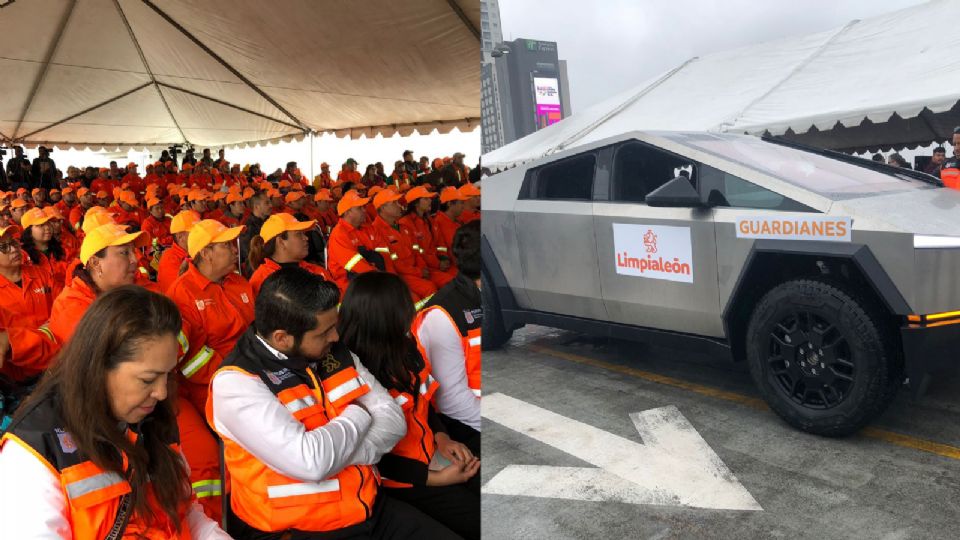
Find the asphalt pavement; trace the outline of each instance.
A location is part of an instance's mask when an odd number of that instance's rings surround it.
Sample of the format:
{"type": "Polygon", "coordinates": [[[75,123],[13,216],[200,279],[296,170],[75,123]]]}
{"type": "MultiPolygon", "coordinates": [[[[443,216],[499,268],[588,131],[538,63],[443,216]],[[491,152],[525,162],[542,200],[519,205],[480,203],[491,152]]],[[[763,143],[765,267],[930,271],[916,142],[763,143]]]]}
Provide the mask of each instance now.
{"type": "Polygon", "coordinates": [[[519,330],[502,350],[484,352],[483,493],[483,537],[509,539],[724,538],[909,539],[960,539],[960,376],[937,379],[918,401],[903,390],[887,411],[860,434],[838,439],[809,435],[789,427],[763,404],[744,365],[692,352],[531,326],[519,330]]]}

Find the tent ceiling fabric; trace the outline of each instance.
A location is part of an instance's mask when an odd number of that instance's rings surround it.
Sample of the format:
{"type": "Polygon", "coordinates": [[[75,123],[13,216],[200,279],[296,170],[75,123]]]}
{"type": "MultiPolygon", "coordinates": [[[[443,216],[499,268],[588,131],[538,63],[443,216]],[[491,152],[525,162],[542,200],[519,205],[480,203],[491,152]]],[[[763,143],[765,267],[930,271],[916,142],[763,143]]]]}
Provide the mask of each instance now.
{"type": "Polygon", "coordinates": [[[778,135],[822,147],[850,150],[902,148],[949,137],[958,117],[956,108],[960,95],[960,32],[937,32],[931,21],[954,20],[960,11],[960,0],[934,0],[905,9],[854,22],[829,31],[792,37],[695,58],[628,91],[483,156],[483,164],[494,171],[632,130],[711,131],[778,135]]]}
{"type": "Polygon", "coordinates": [[[205,147],[296,139],[309,131],[387,136],[459,128],[464,131],[479,125],[479,0],[418,0],[414,2],[329,0],[277,0],[20,0],[0,8],[0,94],[0,140],[67,146],[144,147],[187,142],[205,147]]]}

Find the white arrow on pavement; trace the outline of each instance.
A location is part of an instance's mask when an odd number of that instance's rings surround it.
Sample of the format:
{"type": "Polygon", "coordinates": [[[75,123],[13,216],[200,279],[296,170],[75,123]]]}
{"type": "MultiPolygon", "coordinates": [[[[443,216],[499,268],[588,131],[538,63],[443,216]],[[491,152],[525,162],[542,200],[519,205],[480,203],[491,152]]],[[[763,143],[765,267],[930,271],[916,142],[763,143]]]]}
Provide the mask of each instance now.
{"type": "Polygon", "coordinates": [[[500,393],[483,397],[482,415],[488,419],[587,462],[598,468],[509,465],[483,486],[483,493],[595,501],[611,501],[637,504],[676,505],[702,508],[740,510],[763,510],[760,506],[675,406],[668,406],[629,415],[644,442],[638,443],[500,393]]]}

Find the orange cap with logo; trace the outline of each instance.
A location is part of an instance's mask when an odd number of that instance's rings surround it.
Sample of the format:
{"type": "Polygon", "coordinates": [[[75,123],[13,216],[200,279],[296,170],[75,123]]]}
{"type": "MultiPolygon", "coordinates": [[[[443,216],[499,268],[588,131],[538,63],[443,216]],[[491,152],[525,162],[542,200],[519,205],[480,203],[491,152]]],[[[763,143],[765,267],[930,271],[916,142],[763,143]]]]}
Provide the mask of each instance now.
{"type": "Polygon", "coordinates": [[[201,220],[201,216],[194,210],[183,210],[172,218],[170,228],[170,233],[173,234],[184,232],[189,232],[193,226],[195,224],[201,220]]]}
{"type": "Polygon", "coordinates": [[[211,244],[226,242],[235,240],[245,228],[245,226],[227,227],[218,221],[211,219],[207,219],[196,222],[190,230],[188,240],[188,252],[191,258],[195,258],[200,251],[211,244]]]}
{"type": "Polygon", "coordinates": [[[390,202],[396,201],[402,199],[402,195],[392,190],[388,189],[384,189],[375,196],[373,202],[375,208],[378,209],[384,205],[390,202]]]}
{"type": "Polygon", "coordinates": [[[264,222],[259,235],[263,238],[264,242],[268,242],[275,237],[287,231],[304,231],[313,227],[317,221],[313,220],[301,222],[291,215],[287,213],[279,213],[271,216],[264,222]]]}
{"type": "Polygon", "coordinates": [[[40,208],[32,208],[23,214],[21,221],[21,226],[25,229],[28,227],[35,225],[41,225],[52,219],[40,208]]]}
{"type": "Polygon", "coordinates": [[[87,233],[82,243],[79,257],[82,264],[85,265],[92,256],[101,250],[107,247],[124,245],[132,242],[137,247],[144,247],[148,244],[148,240],[144,235],[143,231],[138,231],[131,233],[127,233],[127,226],[112,223],[108,223],[99,226],[87,233]]]}
{"type": "Polygon", "coordinates": [[[347,211],[352,208],[365,205],[369,202],[369,198],[360,197],[355,190],[352,189],[344,195],[338,203],[337,208],[338,215],[342,215],[347,211]]]}
{"type": "Polygon", "coordinates": [[[409,203],[417,199],[422,198],[432,198],[437,196],[437,193],[429,191],[425,186],[417,186],[408,191],[405,196],[405,200],[409,203]]]}
{"type": "Polygon", "coordinates": [[[440,203],[446,203],[452,201],[463,201],[467,199],[467,197],[463,196],[457,188],[453,187],[446,187],[441,191],[440,198],[440,203]]]}

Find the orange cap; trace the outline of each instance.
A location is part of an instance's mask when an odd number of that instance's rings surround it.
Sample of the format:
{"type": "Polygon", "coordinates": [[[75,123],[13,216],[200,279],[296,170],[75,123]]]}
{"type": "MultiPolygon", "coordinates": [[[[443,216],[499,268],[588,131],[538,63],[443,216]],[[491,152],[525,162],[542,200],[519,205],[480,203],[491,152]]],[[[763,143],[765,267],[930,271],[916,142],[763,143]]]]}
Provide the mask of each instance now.
{"type": "Polygon", "coordinates": [[[218,191],[219,192],[214,193],[212,197],[213,202],[214,201],[219,201],[224,199],[227,197],[227,193],[218,191]]]}
{"type": "Polygon", "coordinates": [[[252,197],[256,194],[256,190],[252,188],[248,187],[243,190],[243,199],[246,200],[252,197]]]}
{"type": "Polygon", "coordinates": [[[41,192],[41,189],[39,188],[35,188],[31,190],[31,195],[34,196],[35,196],[41,192]]]}
{"type": "Polygon", "coordinates": [[[291,215],[287,213],[278,213],[269,217],[264,223],[259,234],[263,239],[265,243],[284,232],[291,231],[304,231],[309,229],[315,225],[315,220],[301,222],[291,215]]]}
{"type": "Polygon", "coordinates": [[[467,197],[464,197],[457,188],[453,187],[445,187],[442,191],[440,195],[440,203],[446,203],[452,201],[463,201],[467,199],[467,197]]]}
{"type": "Polygon", "coordinates": [[[21,226],[25,229],[28,227],[35,225],[41,225],[52,219],[40,208],[33,208],[24,213],[21,219],[21,226]]]}
{"type": "Polygon", "coordinates": [[[59,220],[63,220],[64,218],[60,211],[54,206],[49,206],[43,209],[45,214],[51,219],[59,220]]]}
{"type": "Polygon", "coordinates": [[[77,189],[77,195],[78,197],[82,197],[91,191],[86,187],[82,187],[77,189]]]}
{"type": "Polygon", "coordinates": [[[402,199],[402,196],[398,193],[392,190],[384,189],[374,197],[374,201],[373,203],[375,208],[378,209],[382,206],[390,202],[396,201],[402,199]]]}
{"type": "Polygon", "coordinates": [[[320,168],[329,168],[329,164],[326,162],[322,162],[320,166],[322,167],[320,168]]]}
{"type": "Polygon", "coordinates": [[[285,197],[285,202],[290,203],[298,200],[304,197],[306,195],[301,191],[290,191],[285,197]]]}
{"type": "Polygon", "coordinates": [[[101,207],[94,207],[90,209],[99,208],[100,210],[96,212],[92,212],[88,211],[83,221],[82,230],[87,233],[105,224],[115,223],[112,215],[101,207]]]}
{"type": "Polygon", "coordinates": [[[159,199],[155,197],[151,198],[147,201],[147,208],[149,209],[157,205],[161,205],[162,201],[159,199]]]}
{"type": "Polygon", "coordinates": [[[137,164],[133,162],[129,162],[126,167],[128,169],[133,168],[137,168],[138,166],[137,164]]]}
{"type": "Polygon", "coordinates": [[[28,203],[22,199],[17,198],[10,205],[13,209],[27,207],[28,203]]]}
{"type": "Polygon", "coordinates": [[[348,210],[354,207],[363,206],[367,204],[370,199],[361,197],[357,194],[356,190],[352,189],[343,195],[337,206],[338,215],[343,215],[348,210]]]}
{"type": "Polygon", "coordinates": [[[0,238],[10,233],[14,236],[17,236],[21,232],[19,227],[15,224],[12,224],[5,227],[0,227],[0,238]]]}
{"type": "Polygon", "coordinates": [[[238,202],[242,202],[245,200],[243,194],[236,192],[229,192],[226,196],[226,204],[232,204],[238,202]]]}
{"type": "Polygon", "coordinates": [[[267,192],[269,197],[274,198],[278,198],[282,197],[282,196],[281,192],[277,189],[271,189],[267,192]]]}
{"type": "Polygon", "coordinates": [[[96,198],[109,198],[109,194],[104,190],[97,191],[96,198]]]}
{"type": "Polygon", "coordinates": [[[55,188],[53,189],[51,189],[49,193],[52,195],[52,194],[56,193],[60,193],[60,190],[55,188]]]}
{"type": "Polygon", "coordinates": [[[479,188],[474,185],[473,183],[467,182],[459,188],[460,193],[466,198],[477,197],[481,196],[481,192],[479,188]]]}
{"type": "Polygon", "coordinates": [[[318,202],[321,201],[327,201],[332,202],[333,200],[330,193],[329,189],[324,188],[317,191],[316,195],[314,196],[314,200],[318,202]]]}
{"type": "Polygon", "coordinates": [[[293,183],[290,189],[293,191],[303,191],[304,189],[301,183],[293,183]]]}
{"type": "Polygon", "coordinates": [[[128,191],[124,191],[120,193],[119,201],[135,207],[139,206],[139,202],[136,197],[132,192],[128,191]]]}
{"type": "Polygon", "coordinates": [[[75,191],[73,187],[67,186],[69,187],[64,188],[61,192],[62,195],[65,195],[70,193],[74,193],[75,191]]]}
{"type": "Polygon", "coordinates": [[[193,226],[195,224],[201,220],[201,216],[194,210],[183,210],[172,218],[170,229],[170,233],[173,234],[183,232],[189,232],[193,226]]]}
{"type": "Polygon", "coordinates": [[[367,191],[368,198],[369,197],[373,197],[385,189],[381,186],[377,185],[372,187],[367,191]]]}
{"type": "Polygon", "coordinates": [[[217,221],[212,219],[198,221],[190,230],[188,241],[188,252],[191,258],[195,258],[200,251],[211,244],[231,241],[236,239],[245,228],[243,225],[229,228],[217,221]]]}
{"type": "Polygon", "coordinates": [[[108,223],[99,226],[87,233],[81,246],[80,255],[80,262],[85,265],[94,254],[107,247],[124,245],[133,242],[136,247],[145,247],[148,241],[143,232],[139,231],[132,233],[128,233],[126,226],[113,223],[108,223]]]}
{"type": "Polygon", "coordinates": [[[422,198],[429,198],[436,197],[437,193],[429,191],[426,187],[422,186],[418,186],[413,188],[406,193],[405,199],[408,203],[412,202],[417,199],[422,198]]]}
{"type": "Polygon", "coordinates": [[[290,181],[286,180],[283,180],[279,182],[278,187],[282,189],[283,188],[288,188],[292,185],[290,181]]]}
{"type": "Polygon", "coordinates": [[[207,198],[205,193],[201,190],[197,189],[189,190],[188,197],[189,202],[201,201],[205,201],[207,198]]]}

